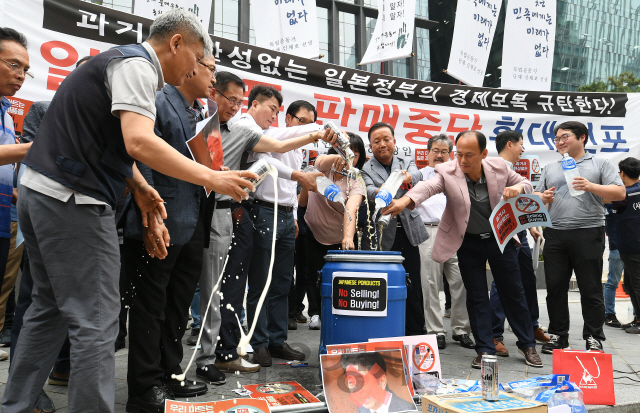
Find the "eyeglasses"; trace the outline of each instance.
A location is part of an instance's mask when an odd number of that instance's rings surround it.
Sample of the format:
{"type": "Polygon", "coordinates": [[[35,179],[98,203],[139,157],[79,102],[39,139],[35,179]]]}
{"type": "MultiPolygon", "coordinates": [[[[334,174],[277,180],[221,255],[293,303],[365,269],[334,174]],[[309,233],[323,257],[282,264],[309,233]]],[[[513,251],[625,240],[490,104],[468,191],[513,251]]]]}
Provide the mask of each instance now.
{"type": "Polygon", "coordinates": [[[441,154],[441,155],[445,156],[445,157],[449,155],[450,151],[446,150],[441,150],[443,151],[436,149],[432,149],[430,152],[437,156],[441,154]]]}
{"type": "Polygon", "coordinates": [[[230,99],[221,92],[219,91],[216,92],[218,93],[226,99],[232,106],[233,107],[239,107],[242,105],[242,101],[239,101],[234,98],[232,99],[230,99]]]}
{"type": "Polygon", "coordinates": [[[0,60],[7,64],[15,75],[26,75],[34,79],[34,75],[30,72],[26,70],[26,69],[15,63],[10,62],[0,58],[0,60]]]}
{"type": "Polygon", "coordinates": [[[570,134],[563,134],[562,136],[558,137],[557,136],[554,140],[556,144],[562,141],[562,142],[566,142],[569,138],[569,137],[574,136],[576,135],[570,134]]]}
{"type": "Polygon", "coordinates": [[[310,121],[303,120],[300,118],[294,115],[292,116],[299,121],[300,125],[306,125],[312,123],[314,122],[310,121]]]}
{"type": "Polygon", "coordinates": [[[216,78],[217,74],[217,68],[214,66],[208,65],[200,61],[198,63],[207,68],[211,73],[213,78],[216,78]]]}

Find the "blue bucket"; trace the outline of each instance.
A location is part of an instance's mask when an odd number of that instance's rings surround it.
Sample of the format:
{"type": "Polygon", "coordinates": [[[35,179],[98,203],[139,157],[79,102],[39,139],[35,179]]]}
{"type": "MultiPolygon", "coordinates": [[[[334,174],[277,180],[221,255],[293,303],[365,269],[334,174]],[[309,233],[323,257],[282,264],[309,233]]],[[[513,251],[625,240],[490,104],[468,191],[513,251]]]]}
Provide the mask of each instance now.
{"type": "Polygon", "coordinates": [[[400,252],[384,251],[354,251],[332,250],[325,257],[326,263],[322,270],[322,283],[321,287],[322,307],[321,339],[319,349],[319,354],[327,354],[326,345],[365,342],[372,338],[380,338],[404,336],[405,328],[406,272],[402,264],[404,260],[400,252]],[[385,293],[381,282],[386,273],[386,316],[381,316],[383,309],[381,295],[385,293]],[[354,312],[374,316],[352,315],[354,312]],[[341,312],[350,314],[335,314],[341,312]],[[338,292],[334,298],[334,291],[338,292]]]}

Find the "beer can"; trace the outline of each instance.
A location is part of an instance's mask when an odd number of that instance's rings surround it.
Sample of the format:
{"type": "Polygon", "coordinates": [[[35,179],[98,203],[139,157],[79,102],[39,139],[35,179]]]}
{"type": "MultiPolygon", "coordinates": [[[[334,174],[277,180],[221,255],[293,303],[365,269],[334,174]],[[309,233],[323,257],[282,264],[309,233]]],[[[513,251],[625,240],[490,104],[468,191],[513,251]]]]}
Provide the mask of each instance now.
{"type": "MultiPolygon", "coordinates": [[[[271,166],[267,161],[263,159],[259,159],[259,160],[252,164],[248,171],[253,172],[259,176],[258,180],[251,178],[247,178],[247,180],[253,183],[257,189],[258,185],[264,181],[269,173],[271,166]]],[[[250,192],[249,188],[243,188],[248,195],[250,192]]]]}
{"type": "Polygon", "coordinates": [[[347,162],[353,161],[355,155],[350,147],[350,142],[348,137],[340,130],[337,127],[333,122],[330,121],[324,124],[324,129],[330,129],[336,134],[337,140],[337,145],[336,149],[339,155],[347,162]]]}
{"type": "Polygon", "coordinates": [[[379,218],[378,223],[379,226],[382,230],[390,224],[391,214],[386,214],[388,215],[383,215],[379,218]]]}
{"type": "Polygon", "coordinates": [[[498,366],[497,356],[493,355],[483,355],[481,361],[482,391],[483,399],[487,401],[499,401],[499,389],[498,366]]]}

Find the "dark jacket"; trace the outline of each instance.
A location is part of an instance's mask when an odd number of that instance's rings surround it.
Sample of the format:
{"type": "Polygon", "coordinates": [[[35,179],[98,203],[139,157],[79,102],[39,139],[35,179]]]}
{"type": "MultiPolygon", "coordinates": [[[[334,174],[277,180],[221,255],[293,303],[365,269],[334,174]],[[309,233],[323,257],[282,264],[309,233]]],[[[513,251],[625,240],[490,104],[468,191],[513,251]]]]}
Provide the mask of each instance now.
{"type": "MultiPolygon", "coordinates": [[[[165,202],[168,217],[164,222],[169,232],[171,239],[171,244],[184,245],[191,239],[195,230],[199,215],[201,197],[205,195],[202,187],[164,175],[137,161],[137,166],[148,183],[156,189],[165,202]]],[[[191,157],[186,141],[194,136],[195,132],[191,128],[185,107],[180,93],[173,85],[168,85],[156,95],[156,114],[155,133],[180,153],[189,158],[191,157]]],[[[141,212],[133,201],[127,212],[125,228],[125,237],[142,240],[141,212]]]]}
{"type": "MultiPolygon", "coordinates": [[[[389,413],[402,412],[417,412],[415,404],[411,402],[405,400],[401,398],[392,391],[390,390],[386,390],[391,394],[391,398],[388,410],[389,413]]],[[[370,413],[370,410],[364,407],[358,408],[358,413],[370,413]]]]}
{"type": "Polygon", "coordinates": [[[22,134],[21,139],[21,143],[28,143],[33,142],[42,120],[51,102],[49,101],[38,101],[33,103],[24,119],[22,134]]]}

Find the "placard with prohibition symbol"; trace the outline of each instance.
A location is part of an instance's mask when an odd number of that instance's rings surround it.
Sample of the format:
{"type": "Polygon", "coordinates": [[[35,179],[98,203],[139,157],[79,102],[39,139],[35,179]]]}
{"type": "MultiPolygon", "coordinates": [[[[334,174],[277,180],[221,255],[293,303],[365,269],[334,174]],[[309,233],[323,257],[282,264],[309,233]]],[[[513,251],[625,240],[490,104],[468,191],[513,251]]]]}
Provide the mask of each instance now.
{"type": "Polygon", "coordinates": [[[418,369],[421,372],[427,372],[431,371],[435,364],[436,357],[434,353],[433,348],[427,343],[423,342],[415,345],[413,353],[413,359],[414,367],[418,369]]]}
{"type": "Polygon", "coordinates": [[[553,227],[548,212],[539,196],[531,194],[526,194],[511,198],[507,201],[501,200],[495,207],[490,217],[490,223],[495,237],[502,253],[506,244],[518,233],[528,228],[536,226],[553,227]]]}

